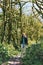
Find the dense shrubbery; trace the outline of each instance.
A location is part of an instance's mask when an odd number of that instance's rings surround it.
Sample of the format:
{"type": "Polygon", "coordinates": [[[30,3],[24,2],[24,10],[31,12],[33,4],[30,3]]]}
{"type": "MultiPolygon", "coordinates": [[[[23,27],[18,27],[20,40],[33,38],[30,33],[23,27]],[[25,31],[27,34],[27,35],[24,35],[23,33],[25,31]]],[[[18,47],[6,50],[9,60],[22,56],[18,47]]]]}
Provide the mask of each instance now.
{"type": "Polygon", "coordinates": [[[12,44],[6,44],[8,43],[1,44],[0,42],[0,65],[4,62],[8,61],[12,56],[18,55],[19,51],[14,48],[12,44]]]}
{"type": "Polygon", "coordinates": [[[14,46],[13,45],[13,44],[4,43],[4,45],[3,43],[4,47],[8,49],[8,55],[11,57],[16,55],[20,52],[17,50],[16,50],[14,46]]]}
{"type": "Polygon", "coordinates": [[[4,45],[0,43],[0,65],[3,63],[1,62],[7,61],[9,59],[8,52],[7,48],[3,46],[4,45]]]}
{"type": "Polygon", "coordinates": [[[41,44],[36,44],[32,45],[32,46],[27,48],[26,50],[26,54],[22,59],[23,65],[43,65],[43,60],[42,62],[43,58],[43,47],[42,49],[41,44]]]}

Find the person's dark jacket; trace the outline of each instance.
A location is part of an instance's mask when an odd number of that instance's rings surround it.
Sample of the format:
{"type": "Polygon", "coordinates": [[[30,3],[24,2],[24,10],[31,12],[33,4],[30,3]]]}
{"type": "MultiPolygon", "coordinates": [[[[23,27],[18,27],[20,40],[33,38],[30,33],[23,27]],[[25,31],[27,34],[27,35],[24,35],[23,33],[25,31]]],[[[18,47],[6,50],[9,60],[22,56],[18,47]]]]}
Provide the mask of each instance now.
{"type": "Polygon", "coordinates": [[[23,36],[22,36],[21,40],[21,44],[23,44],[23,38],[25,43],[27,45],[28,44],[28,40],[27,37],[23,36]]]}

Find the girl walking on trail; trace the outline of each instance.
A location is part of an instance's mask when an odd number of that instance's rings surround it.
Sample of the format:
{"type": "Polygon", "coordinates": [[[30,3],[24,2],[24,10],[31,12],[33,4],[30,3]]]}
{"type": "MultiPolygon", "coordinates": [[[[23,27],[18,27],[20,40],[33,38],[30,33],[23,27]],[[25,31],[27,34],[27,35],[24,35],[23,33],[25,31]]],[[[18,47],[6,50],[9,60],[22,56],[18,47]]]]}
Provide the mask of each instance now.
{"type": "Polygon", "coordinates": [[[22,34],[21,43],[21,55],[22,57],[25,52],[27,47],[28,41],[26,33],[24,33],[22,34]]]}

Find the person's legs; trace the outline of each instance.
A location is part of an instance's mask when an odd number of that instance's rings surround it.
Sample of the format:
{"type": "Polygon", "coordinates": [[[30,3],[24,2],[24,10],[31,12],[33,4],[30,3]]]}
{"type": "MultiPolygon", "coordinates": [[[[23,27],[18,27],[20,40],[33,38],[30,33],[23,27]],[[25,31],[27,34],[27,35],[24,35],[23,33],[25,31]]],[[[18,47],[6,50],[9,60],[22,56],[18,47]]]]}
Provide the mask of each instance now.
{"type": "Polygon", "coordinates": [[[23,47],[23,44],[21,44],[21,56],[22,58],[25,54],[26,50],[26,46],[25,43],[23,47]]]}
{"type": "Polygon", "coordinates": [[[23,49],[23,44],[21,44],[21,58],[23,56],[24,48],[23,49]]]}

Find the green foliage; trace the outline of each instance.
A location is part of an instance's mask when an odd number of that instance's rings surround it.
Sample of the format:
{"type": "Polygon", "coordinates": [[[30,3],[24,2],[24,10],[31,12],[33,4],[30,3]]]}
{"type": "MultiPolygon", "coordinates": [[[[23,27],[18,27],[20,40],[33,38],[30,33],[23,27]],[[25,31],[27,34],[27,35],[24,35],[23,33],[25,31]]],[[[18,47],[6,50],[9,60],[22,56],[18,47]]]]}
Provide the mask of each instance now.
{"type": "MultiPolygon", "coordinates": [[[[28,37],[32,40],[32,39],[35,39],[36,41],[39,39],[40,36],[40,28],[42,27],[40,25],[41,24],[40,21],[36,20],[35,18],[32,17],[32,15],[29,17],[28,16],[22,14],[22,8],[26,3],[24,3],[23,5],[21,4],[20,0],[15,0],[15,3],[13,5],[12,0],[11,0],[11,3],[10,0],[3,0],[3,4],[1,8],[2,8],[3,11],[3,15],[0,16],[3,18],[3,22],[1,23],[0,28],[1,28],[1,32],[0,32],[0,40],[1,40],[1,44],[3,41],[8,43],[15,43],[16,45],[20,45],[20,38],[21,38],[21,33],[25,31],[28,34],[28,37]],[[17,9],[15,7],[18,4],[19,5],[19,8],[17,9]],[[17,3],[15,4],[15,3],[17,3]]],[[[35,0],[32,0],[33,2],[35,2],[35,0]]]]}
{"type": "Polygon", "coordinates": [[[29,39],[30,38],[32,40],[38,41],[40,39],[40,35],[41,31],[40,32],[41,28],[41,24],[42,25],[38,19],[32,17],[32,15],[30,16],[24,16],[26,15],[22,16],[22,22],[23,20],[22,25],[22,30],[27,33],[29,39]]]}
{"type": "Polygon", "coordinates": [[[20,52],[17,50],[16,50],[14,46],[12,45],[14,44],[6,44],[8,43],[4,44],[6,43],[3,44],[6,49],[8,49],[8,55],[11,57],[16,55],[20,52]]]}
{"type": "Polygon", "coordinates": [[[7,47],[6,49],[3,45],[3,44],[0,43],[0,64],[3,62],[7,61],[9,58],[7,47]]]}
{"type": "Polygon", "coordinates": [[[0,64],[2,64],[2,63],[7,61],[11,58],[10,57],[18,55],[19,51],[15,49],[13,45],[11,44],[6,44],[8,43],[4,44],[6,43],[1,44],[0,42],[0,64]]]}
{"type": "Polygon", "coordinates": [[[36,0],[32,0],[33,4],[35,1],[36,0]]]}
{"type": "Polygon", "coordinates": [[[43,47],[42,49],[41,44],[34,44],[36,45],[32,45],[32,46],[27,48],[26,50],[26,54],[22,59],[23,65],[43,65],[43,47]]]}

